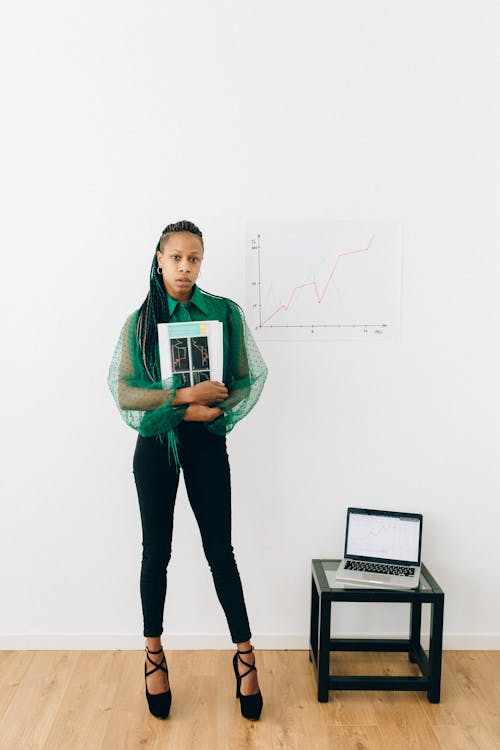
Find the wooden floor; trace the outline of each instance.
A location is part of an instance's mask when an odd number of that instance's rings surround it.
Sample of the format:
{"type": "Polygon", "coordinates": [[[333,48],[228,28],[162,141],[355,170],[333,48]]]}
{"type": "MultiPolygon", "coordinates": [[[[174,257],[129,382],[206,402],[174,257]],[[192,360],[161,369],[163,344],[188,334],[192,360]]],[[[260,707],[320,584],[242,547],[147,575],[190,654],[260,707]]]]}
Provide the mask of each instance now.
{"type": "MultiPolygon", "coordinates": [[[[0,750],[113,750],[163,748],[174,750],[237,750],[241,748],[296,750],[411,750],[415,749],[498,750],[500,746],[500,652],[444,652],[441,704],[430,705],[424,692],[346,691],[331,693],[329,703],[317,703],[314,672],[306,651],[255,650],[264,705],[260,721],[250,722],[240,716],[230,651],[170,651],[166,648],[172,691],[172,707],[168,720],[159,720],[149,714],[144,693],[144,651],[0,651],[0,750]]],[[[332,670],[339,674],[418,674],[417,669],[404,654],[353,653],[332,655],[332,670]]]]}

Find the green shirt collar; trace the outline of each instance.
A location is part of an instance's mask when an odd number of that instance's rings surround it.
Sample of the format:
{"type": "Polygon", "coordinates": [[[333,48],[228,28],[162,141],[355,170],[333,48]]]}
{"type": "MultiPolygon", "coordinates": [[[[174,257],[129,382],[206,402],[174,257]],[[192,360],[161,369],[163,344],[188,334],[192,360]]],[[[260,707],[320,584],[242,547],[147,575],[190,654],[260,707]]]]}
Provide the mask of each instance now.
{"type": "MultiPolygon", "coordinates": [[[[210,314],[203,294],[195,283],[193,293],[187,305],[193,304],[202,312],[206,314],[210,314]]],[[[182,303],[174,299],[167,293],[168,306],[169,310],[169,314],[171,317],[174,313],[178,305],[182,303]]]]}

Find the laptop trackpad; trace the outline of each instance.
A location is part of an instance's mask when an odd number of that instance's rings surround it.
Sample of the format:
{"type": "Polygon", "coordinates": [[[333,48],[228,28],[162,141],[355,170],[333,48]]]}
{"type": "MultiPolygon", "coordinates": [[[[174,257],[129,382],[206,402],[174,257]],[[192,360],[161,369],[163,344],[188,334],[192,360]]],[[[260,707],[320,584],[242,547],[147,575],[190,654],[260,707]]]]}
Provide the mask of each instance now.
{"type": "Polygon", "coordinates": [[[388,581],[388,576],[383,574],[364,572],[363,575],[363,580],[369,580],[383,583],[388,581]]]}

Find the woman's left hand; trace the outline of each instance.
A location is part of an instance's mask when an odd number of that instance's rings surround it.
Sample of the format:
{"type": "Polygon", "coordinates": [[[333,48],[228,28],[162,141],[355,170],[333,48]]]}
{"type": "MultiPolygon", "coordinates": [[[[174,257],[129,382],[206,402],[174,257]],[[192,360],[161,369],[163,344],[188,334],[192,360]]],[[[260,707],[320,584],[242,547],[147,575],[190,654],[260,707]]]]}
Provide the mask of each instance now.
{"type": "Polygon", "coordinates": [[[201,404],[193,403],[188,405],[188,407],[184,416],[184,421],[211,422],[218,418],[223,413],[222,409],[215,407],[209,407],[201,404]]]}

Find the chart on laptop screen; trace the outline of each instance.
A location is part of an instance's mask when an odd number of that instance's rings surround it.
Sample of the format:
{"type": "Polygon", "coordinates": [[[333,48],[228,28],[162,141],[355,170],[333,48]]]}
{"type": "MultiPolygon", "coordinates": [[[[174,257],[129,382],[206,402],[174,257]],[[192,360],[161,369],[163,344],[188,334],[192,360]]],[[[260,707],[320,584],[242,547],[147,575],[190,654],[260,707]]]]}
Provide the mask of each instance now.
{"type": "Polygon", "coordinates": [[[360,555],[370,557],[411,561],[417,562],[418,558],[419,535],[420,527],[418,519],[406,518],[399,518],[381,515],[351,513],[349,520],[347,555],[360,555]]]}

